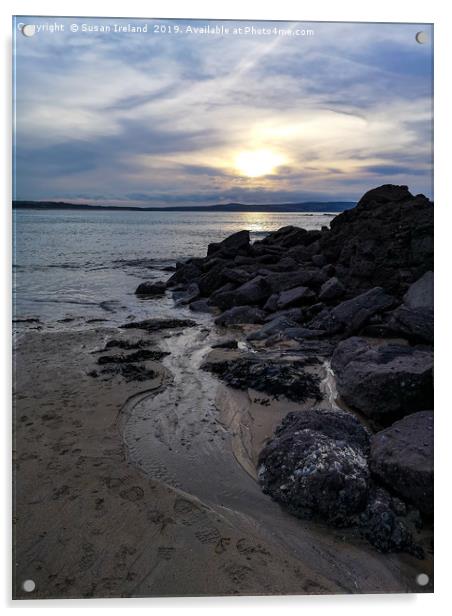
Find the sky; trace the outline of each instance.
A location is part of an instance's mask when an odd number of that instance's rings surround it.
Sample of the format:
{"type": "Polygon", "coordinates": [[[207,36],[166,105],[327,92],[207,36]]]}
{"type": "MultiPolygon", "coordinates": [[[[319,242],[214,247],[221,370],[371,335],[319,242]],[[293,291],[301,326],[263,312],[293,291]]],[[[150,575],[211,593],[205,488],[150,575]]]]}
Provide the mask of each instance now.
{"type": "Polygon", "coordinates": [[[154,206],[198,206],[232,202],[263,204],[308,201],[356,201],[369,189],[386,183],[407,184],[412,192],[432,197],[433,31],[430,25],[392,24],[257,22],[19,17],[14,21],[14,167],[13,198],[20,200],[54,200],[96,204],[154,206]],[[147,32],[113,32],[115,25],[147,26],[147,32]],[[204,26],[229,28],[228,33],[213,34],[194,31],[204,26]],[[34,36],[24,36],[19,29],[23,23],[37,26],[34,36]],[[419,45],[414,36],[420,31],[426,32],[427,42],[419,45]],[[245,28],[267,28],[271,33],[243,32],[245,28]],[[45,30],[54,24],[65,27],[62,32],[45,30]],[[110,32],[83,30],[110,26],[110,32]]]}

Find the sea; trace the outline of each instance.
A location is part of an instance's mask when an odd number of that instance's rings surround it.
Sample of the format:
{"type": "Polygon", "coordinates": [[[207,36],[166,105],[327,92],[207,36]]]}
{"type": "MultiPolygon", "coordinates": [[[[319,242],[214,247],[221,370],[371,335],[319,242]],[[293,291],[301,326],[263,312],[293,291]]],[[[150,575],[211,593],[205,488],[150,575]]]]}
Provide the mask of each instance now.
{"type": "Polygon", "coordinates": [[[48,210],[40,211],[23,209],[13,211],[13,321],[16,327],[60,328],[92,326],[93,323],[118,325],[134,318],[175,317],[174,303],[170,297],[157,300],[145,300],[137,298],[134,292],[139,283],[145,280],[166,280],[177,262],[195,256],[205,256],[209,242],[219,242],[238,230],[246,229],[250,231],[252,241],[263,238],[270,232],[287,225],[294,225],[310,230],[328,226],[336,214],[322,213],[191,212],[113,211],[48,210]]]}

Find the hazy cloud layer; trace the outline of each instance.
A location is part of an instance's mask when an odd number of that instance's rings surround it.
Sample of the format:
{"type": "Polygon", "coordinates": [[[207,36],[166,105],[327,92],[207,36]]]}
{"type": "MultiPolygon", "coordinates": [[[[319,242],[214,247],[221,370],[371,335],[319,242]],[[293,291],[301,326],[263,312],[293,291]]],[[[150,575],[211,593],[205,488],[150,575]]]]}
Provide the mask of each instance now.
{"type": "MultiPolygon", "coordinates": [[[[15,199],[47,199],[151,205],[205,204],[235,201],[262,203],[319,199],[355,200],[368,188],[384,183],[407,183],[413,192],[432,196],[432,32],[430,26],[395,24],[271,24],[283,29],[313,28],[314,36],[236,36],[136,33],[70,33],[70,23],[97,25],[121,23],[117,20],[33,18],[33,23],[64,23],[66,32],[39,32],[32,38],[16,35],[15,199]],[[251,178],[236,162],[241,153],[263,152],[276,160],[272,171],[251,178]],[[415,42],[416,31],[427,30],[430,42],[423,46],[415,42]]],[[[248,23],[223,22],[231,28],[248,23]]],[[[179,21],[180,26],[205,23],[179,21]]]]}

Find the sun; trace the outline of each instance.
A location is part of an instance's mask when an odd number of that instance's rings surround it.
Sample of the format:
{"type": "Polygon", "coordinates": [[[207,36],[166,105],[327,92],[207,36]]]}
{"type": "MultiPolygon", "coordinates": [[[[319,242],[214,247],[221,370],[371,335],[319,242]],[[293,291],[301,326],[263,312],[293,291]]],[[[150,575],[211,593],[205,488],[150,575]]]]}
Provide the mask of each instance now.
{"type": "Polygon", "coordinates": [[[241,175],[249,177],[257,177],[274,174],[277,168],[286,162],[284,157],[280,154],[270,149],[258,149],[254,150],[242,151],[235,157],[234,166],[241,175]]]}

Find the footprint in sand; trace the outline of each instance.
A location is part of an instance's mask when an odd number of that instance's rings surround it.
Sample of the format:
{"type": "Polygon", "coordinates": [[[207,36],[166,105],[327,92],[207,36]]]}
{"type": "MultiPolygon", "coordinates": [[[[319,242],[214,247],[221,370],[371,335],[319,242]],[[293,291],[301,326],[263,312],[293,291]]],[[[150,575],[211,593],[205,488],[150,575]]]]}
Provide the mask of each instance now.
{"type": "Polygon", "coordinates": [[[134,502],[137,501],[142,500],[144,496],[144,490],[138,486],[134,486],[128,489],[120,491],[121,498],[134,502]]]}

